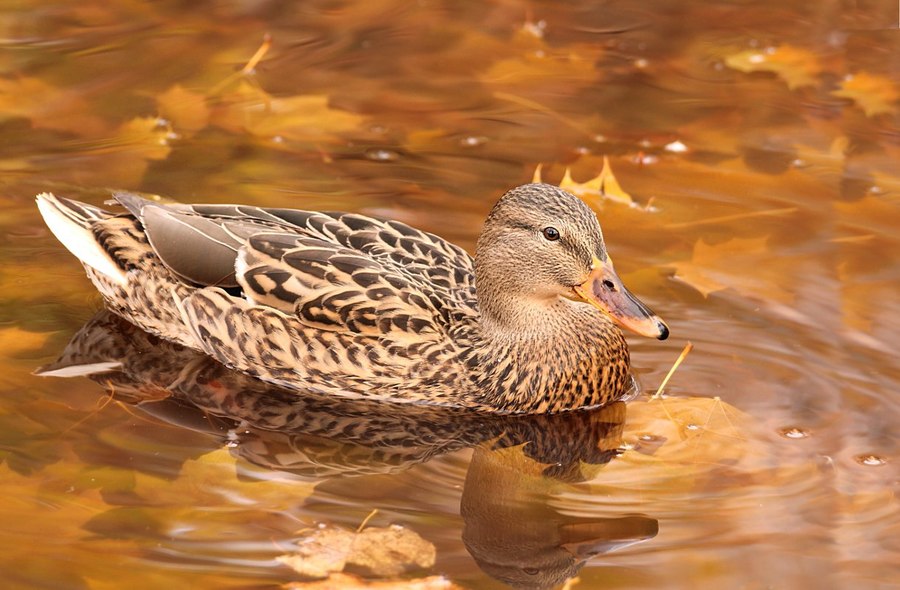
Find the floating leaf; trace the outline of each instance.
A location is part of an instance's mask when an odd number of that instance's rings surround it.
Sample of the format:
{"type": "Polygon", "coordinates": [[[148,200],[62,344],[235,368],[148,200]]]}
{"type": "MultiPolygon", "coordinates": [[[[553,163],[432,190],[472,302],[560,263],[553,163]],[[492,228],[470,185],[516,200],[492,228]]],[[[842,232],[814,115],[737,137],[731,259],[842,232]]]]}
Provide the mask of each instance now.
{"type": "Polygon", "coordinates": [[[615,488],[617,494],[630,488],[636,488],[649,495],[655,492],[669,494],[692,489],[700,483],[715,477],[719,466],[732,466],[744,463],[752,463],[765,455],[765,451],[751,444],[752,424],[747,415],[718,398],[667,398],[645,401],[637,400],[629,404],[623,436],[627,451],[604,468],[603,477],[598,479],[593,488],[615,488]]]}
{"type": "MultiPolygon", "coordinates": [[[[582,198],[604,199],[634,206],[634,201],[630,194],[624,191],[612,172],[608,157],[604,156],[603,167],[599,175],[583,183],[579,183],[573,180],[570,169],[566,168],[563,179],[559,183],[559,187],[582,198]]],[[[541,178],[542,166],[538,165],[535,170],[532,182],[542,182],[541,178]]]]}
{"type": "Polygon", "coordinates": [[[41,348],[46,343],[49,333],[41,333],[24,330],[16,326],[0,328],[0,350],[3,350],[3,356],[12,357],[22,353],[34,351],[41,348]]]}
{"type": "Polygon", "coordinates": [[[175,481],[144,474],[138,474],[134,491],[149,505],[160,506],[230,506],[237,502],[249,504],[264,504],[271,509],[278,508],[286,509],[312,492],[312,484],[268,478],[255,479],[252,471],[238,473],[239,464],[228,449],[222,448],[184,462],[183,468],[175,481]]]}
{"type": "Polygon", "coordinates": [[[900,98],[900,93],[892,80],[886,77],[861,72],[847,77],[842,81],[840,89],[831,93],[836,96],[852,100],[862,109],[868,117],[873,117],[878,115],[896,113],[896,104],[900,98]]]}
{"type": "Polygon", "coordinates": [[[481,81],[495,90],[510,92],[525,96],[543,95],[559,96],[558,87],[564,87],[569,91],[594,84],[600,79],[602,72],[595,65],[604,50],[597,44],[573,44],[560,48],[548,45],[543,38],[543,30],[534,24],[525,23],[508,42],[490,50],[495,59],[487,69],[478,75],[481,81]]]}
{"type": "Polygon", "coordinates": [[[297,543],[296,553],[280,556],[278,560],[304,576],[315,578],[321,578],[348,568],[373,576],[384,577],[397,576],[411,571],[433,567],[435,560],[435,547],[412,530],[396,525],[385,528],[372,527],[356,532],[336,527],[321,527],[297,543]]]}
{"type": "Polygon", "coordinates": [[[363,116],[330,107],[327,95],[303,95],[280,98],[273,97],[254,84],[245,79],[238,84],[234,91],[223,97],[223,103],[214,116],[216,124],[232,130],[242,130],[267,139],[277,137],[309,142],[317,142],[332,139],[337,135],[358,130],[365,120],[363,116]]]}
{"type": "Polygon", "coordinates": [[[179,85],[175,85],[156,98],[160,116],[170,121],[174,129],[181,134],[192,135],[208,126],[210,115],[210,109],[203,94],[190,91],[179,85]]]}
{"type": "Polygon", "coordinates": [[[747,50],[725,57],[725,64],[729,67],[746,73],[755,72],[768,72],[776,74],[784,80],[790,89],[813,85],[816,77],[822,69],[817,57],[812,51],[788,45],[783,45],[778,47],[771,47],[761,50],[747,50]]]}
{"type": "Polygon", "coordinates": [[[104,125],[98,117],[91,115],[87,101],[73,88],[61,89],[37,78],[21,77],[13,79],[0,79],[0,119],[22,117],[30,120],[32,127],[64,131],[87,135],[101,133],[104,125]]]}
{"type": "Polygon", "coordinates": [[[171,150],[169,143],[173,136],[173,132],[170,125],[165,121],[156,117],[139,117],[129,121],[121,126],[115,140],[118,148],[147,160],[162,160],[168,157],[171,150]]]}
{"type": "Polygon", "coordinates": [[[707,244],[701,239],[696,242],[691,260],[674,263],[676,269],[675,278],[687,283],[702,293],[706,298],[709,294],[729,288],[732,288],[746,295],[765,300],[771,299],[783,302],[791,301],[793,296],[779,287],[776,280],[779,275],[777,265],[772,263],[772,254],[767,245],[767,237],[746,239],[735,238],[723,243],[714,245],[707,244]]]}

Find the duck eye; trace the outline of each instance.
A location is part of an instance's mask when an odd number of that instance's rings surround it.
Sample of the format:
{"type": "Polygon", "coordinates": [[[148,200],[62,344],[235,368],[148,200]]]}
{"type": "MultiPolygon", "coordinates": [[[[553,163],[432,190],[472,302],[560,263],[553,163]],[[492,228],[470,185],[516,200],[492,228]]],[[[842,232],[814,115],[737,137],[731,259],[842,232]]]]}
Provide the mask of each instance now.
{"type": "Polygon", "coordinates": [[[560,233],[556,228],[552,227],[545,227],[542,231],[543,237],[549,241],[556,241],[560,239],[560,233]]]}

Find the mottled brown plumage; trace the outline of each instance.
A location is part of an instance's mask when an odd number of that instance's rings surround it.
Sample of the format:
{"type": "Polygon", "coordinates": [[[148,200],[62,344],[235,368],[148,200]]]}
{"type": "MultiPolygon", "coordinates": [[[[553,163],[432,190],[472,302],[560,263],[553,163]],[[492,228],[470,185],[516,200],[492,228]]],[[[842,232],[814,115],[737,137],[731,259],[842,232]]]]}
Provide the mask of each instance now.
{"type": "Polygon", "coordinates": [[[114,196],[129,212],[116,215],[91,206],[44,194],[37,201],[51,230],[84,262],[89,276],[113,311],[153,334],[202,351],[226,365],[280,386],[347,397],[465,407],[507,413],[543,413],[597,405],[618,399],[632,386],[626,342],[614,321],[664,339],[667,328],[625,290],[613,272],[595,215],[579,199],[551,185],[533,184],[515,188],[501,198],[486,221],[474,260],[463,250],[438,237],[395,221],[383,221],[353,213],[326,213],[225,205],[161,205],[124,192],[114,196]],[[600,313],[585,301],[609,311],[600,313]]]}

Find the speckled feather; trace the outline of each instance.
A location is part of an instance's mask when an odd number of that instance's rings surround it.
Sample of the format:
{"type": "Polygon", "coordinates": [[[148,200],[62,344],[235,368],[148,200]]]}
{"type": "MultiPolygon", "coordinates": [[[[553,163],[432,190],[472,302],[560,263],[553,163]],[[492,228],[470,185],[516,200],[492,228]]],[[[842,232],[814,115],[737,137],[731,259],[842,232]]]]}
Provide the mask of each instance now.
{"type": "MultiPolygon", "coordinates": [[[[119,215],[50,195],[41,196],[91,232],[100,246],[126,274],[122,283],[86,264],[88,274],[113,311],[151,333],[202,351],[228,366],[283,387],[350,397],[466,407],[505,413],[542,413],[598,405],[618,398],[631,387],[627,348],[621,332],[589,305],[560,300],[559,311],[541,322],[561,335],[550,343],[544,337],[497,335],[483,319],[475,287],[475,263],[465,251],[436,236],[395,221],[384,221],[357,214],[312,212],[227,205],[162,205],[122,192],[114,197],[130,211],[119,215]]],[[[548,185],[527,185],[509,193],[543,215],[574,218],[573,225],[597,235],[594,253],[606,257],[595,215],[576,198],[548,185]]],[[[504,197],[491,215],[503,215],[504,197]]]]}

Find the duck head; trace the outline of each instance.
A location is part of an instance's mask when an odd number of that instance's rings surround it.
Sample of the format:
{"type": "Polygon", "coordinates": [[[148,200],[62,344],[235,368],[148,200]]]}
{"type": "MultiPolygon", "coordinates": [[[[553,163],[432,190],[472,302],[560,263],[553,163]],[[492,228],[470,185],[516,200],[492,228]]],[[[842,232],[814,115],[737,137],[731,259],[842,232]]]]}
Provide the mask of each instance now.
{"type": "Polygon", "coordinates": [[[642,335],[665,340],[670,332],[665,323],[627,289],[617,275],[607,251],[597,217],[585,203],[575,196],[553,185],[535,183],[520,186],[509,191],[500,199],[489,214],[478,242],[475,260],[477,292],[481,314],[485,321],[508,330],[523,330],[536,323],[551,321],[562,300],[590,303],[617,325],[642,335]]]}

